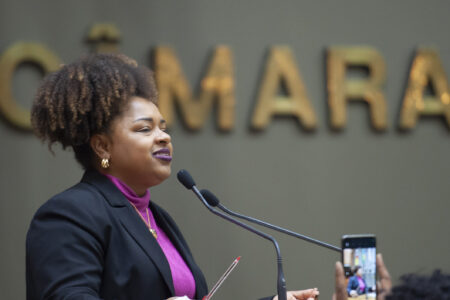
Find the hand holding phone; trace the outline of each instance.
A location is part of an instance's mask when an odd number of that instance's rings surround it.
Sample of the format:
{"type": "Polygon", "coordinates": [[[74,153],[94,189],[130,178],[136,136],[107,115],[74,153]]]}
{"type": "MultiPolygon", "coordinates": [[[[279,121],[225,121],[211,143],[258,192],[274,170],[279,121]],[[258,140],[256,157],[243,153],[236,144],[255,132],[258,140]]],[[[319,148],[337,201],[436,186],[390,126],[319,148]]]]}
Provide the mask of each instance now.
{"type": "Polygon", "coordinates": [[[374,234],[362,234],[360,235],[344,235],[342,238],[342,262],[346,279],[347,293],[349,297],[363,299],[376,299],[377,296],[376,291],[376,240],[374,234]]]}

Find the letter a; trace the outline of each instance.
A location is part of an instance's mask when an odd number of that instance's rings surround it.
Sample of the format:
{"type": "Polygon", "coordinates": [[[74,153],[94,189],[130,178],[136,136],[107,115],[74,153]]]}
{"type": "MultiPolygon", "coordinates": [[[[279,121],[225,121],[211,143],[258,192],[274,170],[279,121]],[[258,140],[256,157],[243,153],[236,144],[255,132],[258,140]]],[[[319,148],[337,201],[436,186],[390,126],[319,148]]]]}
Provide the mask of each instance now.
{"type": "Polygon", "coordinates": [[[316,117],[314,111],[306,94],[306,91],[299,72],[292,52],[288,47],[282,46],[278,46],[271,49],[266,65],[266,69],[259,92],[256,106],[251,123],[253,128],[261,130],[268,126],[272,116],[276,115],[281,116],[295,116],[302,126],[307,129],[312,129],[316,127],[316,117]],[[288,96],[279,96],[278,91],[282,82],[284,82],[288,96]]]}

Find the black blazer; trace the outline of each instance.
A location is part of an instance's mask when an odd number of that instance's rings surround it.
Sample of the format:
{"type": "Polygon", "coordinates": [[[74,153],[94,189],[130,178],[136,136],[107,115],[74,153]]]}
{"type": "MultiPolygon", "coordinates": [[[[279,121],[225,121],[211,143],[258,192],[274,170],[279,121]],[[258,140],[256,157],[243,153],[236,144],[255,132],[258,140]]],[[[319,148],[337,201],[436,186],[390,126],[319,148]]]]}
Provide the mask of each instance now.
{"type": "MultiPolygon", "coordinates": [[[[28,300],[47,299],[103,299],[160,300],[175,296],[170,268],[165,256],[158,244],[128,201],[109,179],[94,170],[85,173],[80,183],[50,199],[36,213],[31,223],[26,239],[26,284],[28,300]]],[[[186,242],[177,226],[168,213],[151,201],[150,207],[158,224],[165,232],[186,262],[194,277],[196,284],[196,298],[201,299],[207,292],[207,286],[203,274],[195,262],[186,242]]]]}

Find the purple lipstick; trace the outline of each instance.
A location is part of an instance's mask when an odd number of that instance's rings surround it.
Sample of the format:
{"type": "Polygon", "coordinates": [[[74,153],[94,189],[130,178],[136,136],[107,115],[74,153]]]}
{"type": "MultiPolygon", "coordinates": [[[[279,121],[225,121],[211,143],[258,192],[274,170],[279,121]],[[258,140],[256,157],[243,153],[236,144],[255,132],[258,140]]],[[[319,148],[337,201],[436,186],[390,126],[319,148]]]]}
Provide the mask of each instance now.
{"type": "Polygon", "coordinates": [[[170,150],[167,148],[162,148],[152,153],[153,157],[154,157],[161,160],[170,162],[172,160],[172,156],[170,154],[170,150]]]}

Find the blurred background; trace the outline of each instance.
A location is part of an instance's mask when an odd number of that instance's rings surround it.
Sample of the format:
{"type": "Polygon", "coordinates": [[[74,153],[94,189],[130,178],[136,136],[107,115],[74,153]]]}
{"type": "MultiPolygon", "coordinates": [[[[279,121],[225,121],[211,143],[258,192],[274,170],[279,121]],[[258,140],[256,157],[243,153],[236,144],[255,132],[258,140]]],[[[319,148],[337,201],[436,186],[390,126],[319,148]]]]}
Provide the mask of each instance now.
{"type": "MultiPolygon", "coordinates": [[[[227,132],[217,130],[217,116],[213,109],[200,130],[188,130],[176,111],[170,132],[174,146],[173,175],[161,185],[151,190],[152,200],[166,208],[178,223],[211,287],[236,256],[242,256],[241,262],[216,295],[216,299],[254,299],[276,293],[276,264],[274,248],[270,243],[209,213],[195,197],[177,182],[175,174],[181,168],[189,170],[200,188],[209,188],[227,207],[339,246],[342,234],[375,233],[379,248],[394,279],[407,272],[428,273],[437,267],[450,272],[450,183],[450,127],[442,116],[419,117],[414,129],[399,131],[400,113],[413,61],[419,47],[433,47],[439,55],[441,66],[446,73],[450,72],[449,1],[332,1],[281,0],[235,1],[204,0],[178,1],[47,1],[1,0],[0,5],[0,56],[19,42],[42,44],[63,63],[68,63],[93,50],[98,43],[87,43],[93,26],[106,23],[115,28],[120,38],[111,44],[141,64],[154,68],[154,50],[161,46],[171,46],[195,97],[201,93],[201,82],[206,74],[216,47],[224,44],[231,50],[234,75],[235,118],[233,129],[227,132]],[[336,130],[331,127],[327,88],[327,50],[335,46],[365,46],[377,50],[385,64],[385,81],[382,88],[386,102],[387,128],[376,131],[371,124],[369,106],[364,101],[353,101],[347,105],[347,121],[344,129],[336,130]],[[317,121],[316,130],[307,130],[293,117],[273,117],[264,129],[255,132],[249,128],[261,88],[271,47],[289,46],[317,121]]],[[[32,215],[48,198],[78,182],[83,174],[70,151],[62,151],[57,145],[54,156],[29,130],[17,128],[4,115],[0,120],[0,299],[25,299],[25,237],[32,215]]],[[[322,299],[330,299],[334,284],[334,262],[341,259],[339,253],[273,232],[280,244],[288,289],[320,288],[322,299]]],[[[10,83],[2,77],[2,90],[10,88],[17,103],[28,110],[44,72],[35,64],[24,62],[15,67],[10,83]]],[[[357,71],[355,77],[368,75],[357,71]]],[[[9,71],[2,66],[0,73],[9,71]]]]}

